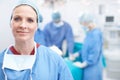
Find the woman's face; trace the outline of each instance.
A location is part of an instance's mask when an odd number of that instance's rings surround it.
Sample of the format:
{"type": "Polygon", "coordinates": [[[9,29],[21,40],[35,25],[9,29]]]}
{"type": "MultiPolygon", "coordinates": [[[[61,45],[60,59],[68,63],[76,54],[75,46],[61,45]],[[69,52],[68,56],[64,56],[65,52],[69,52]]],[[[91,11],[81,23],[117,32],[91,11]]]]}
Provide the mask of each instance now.
{"type": "Polygon", "coordinates": [[[38,26],[37,21],[37,15],[33,8],[27,5],[22,5],[17,7],[16,7],[13,12],[11,22],[11,27],[13,35],[15,38],[15,40],[21,41],[32,40],[34,39],[34,34],[37,28],[37,24],[38,26]]]}

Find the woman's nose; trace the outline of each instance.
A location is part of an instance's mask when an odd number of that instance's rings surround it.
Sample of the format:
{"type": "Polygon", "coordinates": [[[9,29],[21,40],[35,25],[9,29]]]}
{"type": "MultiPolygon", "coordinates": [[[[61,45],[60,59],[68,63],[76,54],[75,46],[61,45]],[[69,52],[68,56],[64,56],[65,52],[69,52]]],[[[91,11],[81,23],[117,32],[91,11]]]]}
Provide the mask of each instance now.
{"type": "Polygon", "coordinates": [[[22,21],[20,25],[20,27],[25,28],[27,28],[27,23],[24,21],[22,21]]]}

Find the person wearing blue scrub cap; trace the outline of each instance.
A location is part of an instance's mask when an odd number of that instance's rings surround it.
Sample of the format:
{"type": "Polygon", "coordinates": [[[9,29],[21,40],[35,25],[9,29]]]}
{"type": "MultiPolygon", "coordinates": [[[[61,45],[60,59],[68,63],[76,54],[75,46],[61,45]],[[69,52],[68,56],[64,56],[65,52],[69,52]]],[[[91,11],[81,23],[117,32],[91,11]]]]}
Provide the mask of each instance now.
{"type": "Polygon", "coordinates": [[[11,29],[14,39],[14,44],[11,45],[7,48],[1,53],[0,54],[0,80],[73,80],[73,78],[67,66],[62,58],[56,53],[47,47],[44,46],[39,44],[34,41],[34,35],[39,25],[38,26],[39,20],[39,15],[38,10],[33,3],[25,2],[24,4],[23,2],[15,6],[11,15],[10,25],[11,29]]]}
{"type": "Polygon", "coordinates": [[[80,55],[82,59],[82,62],[74,62],[74,65],[78,67],[83,68],[83,79],[81,80],[102,80],[102,76],[103,68],[102,60],[103,50],[102,51],[103,47],[103,40],[102,33],[98,27],[97,29],[97,25],[95,21],[95,17],[91,14],[86,13],[82,15],[79,20],[80,24],[87,28],[87,32],[86,37],[83,44],[82,50],[80,51],[80,55]]]}
{"type": "Polygon", "coordinates": [[[82,27],[85,32],[87,32],[89,30],[88,27],[87,28],[85,24],[88,23],[93,23],[94,22],[95,24],[95,19],[93,15],[89,13],[85,13],[79,18],[80,24],[84,24],[82,27]],[[88,17],[88,15],[89,15],[89,16],[88,17]]]}
{"type": "Polygon", "coordinates": [[[61,50],[64,51],[62,49],[63,41],[66,40],[67,44],[67,48],[69,55],[70,57],[71,55],[70,59],[74,58],[73,55],[74,41],[73,32],[70,24],[62,20],[61,21],[61,16],[60,12],[56,10],[55,12],[54,10],[51,16],[52,17],[52,21],[45,25],[44,30],[43,29],[45,36],[46,44],[47,46],[51,46],[55,45],[56,46],[61,50]]]}
{"type": "Polygon", "coordinates": [[[34,38],[35,41],[40,44],[45,45],[46,45],[45,42],[45,37],[43,31],[41,29],[41,25],[40,25],[43,21],[43,19],[42,15],[39,15],[39,24],[38,22],[39,25],[36,32],[34,38]]]}

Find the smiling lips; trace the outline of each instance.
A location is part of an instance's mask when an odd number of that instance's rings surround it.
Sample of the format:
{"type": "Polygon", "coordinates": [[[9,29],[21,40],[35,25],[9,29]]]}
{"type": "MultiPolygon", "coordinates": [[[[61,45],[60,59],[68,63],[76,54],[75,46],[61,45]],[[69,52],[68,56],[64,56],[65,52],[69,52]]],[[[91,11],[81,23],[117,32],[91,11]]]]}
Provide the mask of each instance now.
{"type": "Polygon", "coordinates": [[[30,32],[27,31],[16,31],[17,33],[21,35],[24,35],[30,32]]]}
{"type": "Polygon", "coordinates": [[[17,33],[28,33],[28,31],[17,31],[17,33]]]}

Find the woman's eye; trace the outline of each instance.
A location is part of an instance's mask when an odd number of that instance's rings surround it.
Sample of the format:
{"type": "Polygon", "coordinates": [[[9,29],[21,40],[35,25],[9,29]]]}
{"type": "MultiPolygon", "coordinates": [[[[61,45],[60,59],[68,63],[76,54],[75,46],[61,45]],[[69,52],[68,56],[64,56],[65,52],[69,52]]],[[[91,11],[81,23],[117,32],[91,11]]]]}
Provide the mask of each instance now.
{"type": "Polygon", "coordinates": [[[20,21],[22,19],[20,17],[16,17],[15,19],[14,17],[14,21],[20,21]]]}
{"type": "Polygon", "coordinates": [[[29,18],[27,21],[31,23],[32,22],[34,22],[34,20],[29,18]]]}

